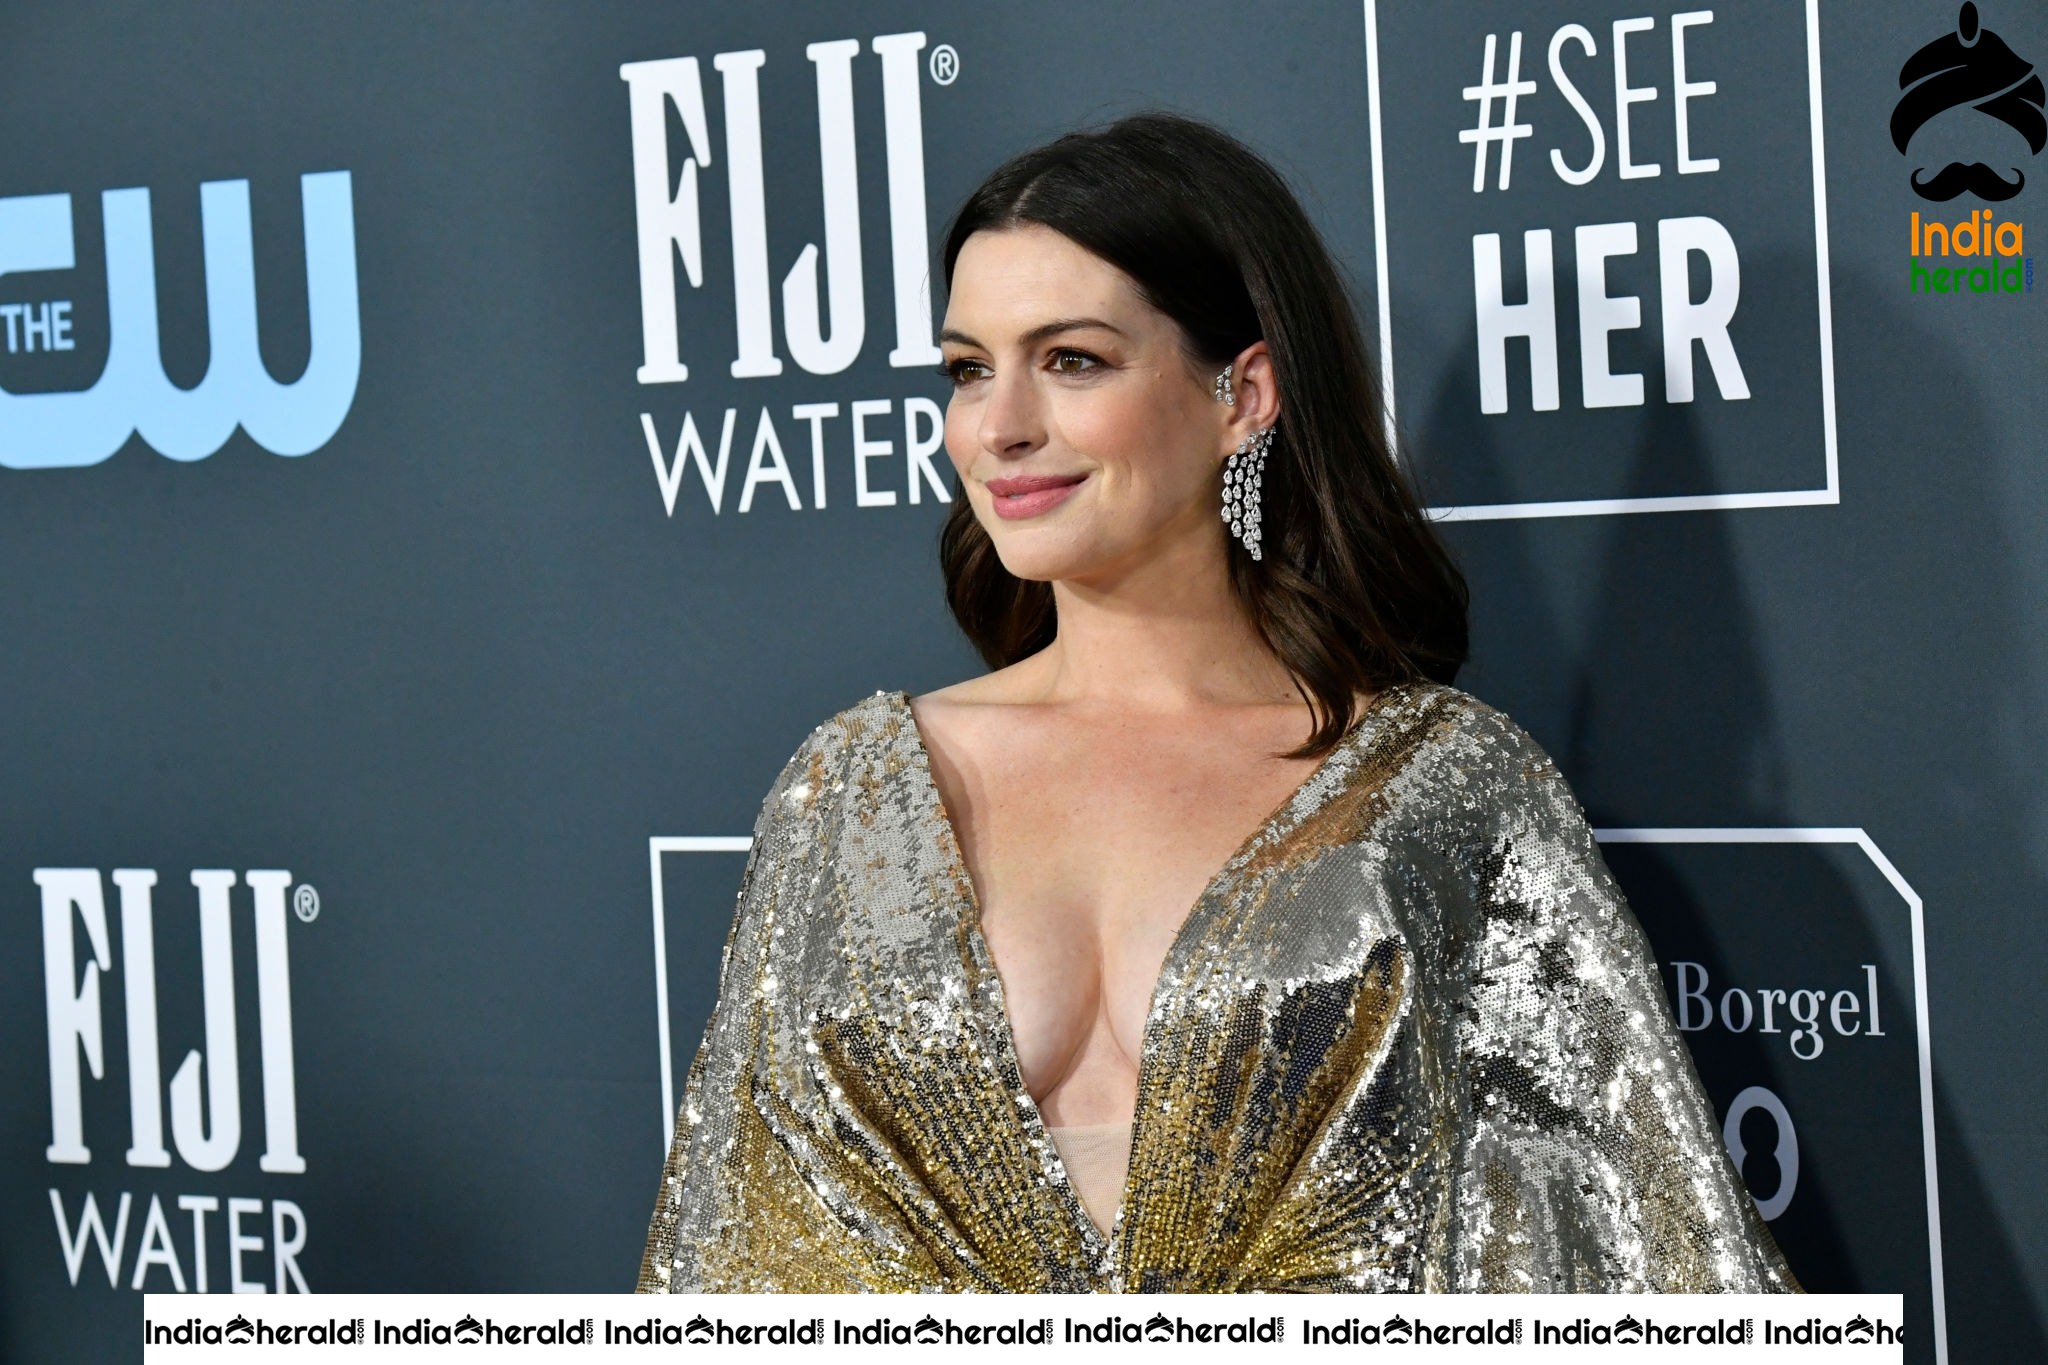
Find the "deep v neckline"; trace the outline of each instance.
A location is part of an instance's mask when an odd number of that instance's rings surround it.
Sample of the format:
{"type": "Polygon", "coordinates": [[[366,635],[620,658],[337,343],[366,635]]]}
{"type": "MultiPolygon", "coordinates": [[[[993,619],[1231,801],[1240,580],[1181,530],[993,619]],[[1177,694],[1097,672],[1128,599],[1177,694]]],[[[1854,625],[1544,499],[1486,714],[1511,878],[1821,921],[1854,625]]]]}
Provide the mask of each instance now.
{"type": "MultiPolygon", "coordinates": [[[[931,821],[946,869],[962,895],[955,907],[975,965],[987,974],[996,1024],[992,1041],[1001,1068],[1017,1077],[1014,1093],[1024,1134],[1050,1175],[1056,1168],[1069,1205],[1068,1215],[1086,1244],[1097,1256],[1121,1239],[1129,1219],[1129,1176],[1109,1233],[1104,1233],[1088,1215],[1049,1135],[1035,1099],[1024,1086],[1015,1030],[1000,975],[981,925],[981,895],[966,864],[957,831],[938,786],[930,752],[905,689],[887,692],[908,736],[914,771],[922,783],[927,807],[922,813],[931,821]]],[[[1242,841],[1195,897],[1175,930],[1151,988],[1140,1038],[1135,1107],[1130,1126],[1130,1171],[1134,1174],[1144,1132],[1150,1078],[1157,1051],[1153,1029],[1159,1018],[1160,993],[1172,979],[1205,925],[1204,907],[1227,885],[1300,800],[1353,745],[1369,721],[1399,688],[1388,687],[1377,693],[1319,762],[1242,841]]]]}

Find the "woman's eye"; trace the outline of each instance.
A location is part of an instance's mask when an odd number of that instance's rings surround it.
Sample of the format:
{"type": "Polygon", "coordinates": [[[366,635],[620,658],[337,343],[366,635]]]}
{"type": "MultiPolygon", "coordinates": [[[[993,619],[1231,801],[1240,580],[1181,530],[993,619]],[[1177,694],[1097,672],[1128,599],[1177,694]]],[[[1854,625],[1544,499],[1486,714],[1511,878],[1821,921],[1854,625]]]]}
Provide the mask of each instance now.
{"type": "Polygon", "coordinates": [[[971,360],[961,359],[940,366],[937,372],[943,377],[948,378],[957,388],[965,379],[964,370],[981,368],[979,363],[971,360]]]}
{"type": "MultiPolygon", "coordinates": [[[[1070,375],[1086,374],[1101,367],[1101,362],[1094,356],[1077,350],[1059,349],[1051,353],[1051,363],[1055,372],[1070,375]],[[1068,361],[1079,361],[1080,365],[1068,366],[1068,361]]],[[[983,376],[977,372],[987,370],[982,363],[974,360],[962,358],[941,365],[936,373],[950,380],[956,388],[983,376]]]]}

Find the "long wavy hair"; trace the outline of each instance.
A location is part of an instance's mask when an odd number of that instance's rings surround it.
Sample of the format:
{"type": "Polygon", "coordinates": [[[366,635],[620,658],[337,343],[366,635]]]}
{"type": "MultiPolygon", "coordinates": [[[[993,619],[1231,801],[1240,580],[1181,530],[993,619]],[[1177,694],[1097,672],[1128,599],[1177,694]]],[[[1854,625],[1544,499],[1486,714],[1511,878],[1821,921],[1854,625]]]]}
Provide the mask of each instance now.
{"type": "MultiPolygon", "coordinates": [[[[972,233],[1033,224],[1051,228],[1125,272],[1145,300],[1178,323],[1190,364],[1216,371],[1261,337],[1268,343],[1282,406],[1262,477],[1262,560],[1228,536],[1230,583],[1259,634],[1290,672],[1316,720],[1315,731],[1289,758],[1326,755],[1355,721],[1355,694],[1422,679],[1451,683],[1468,654],[1468,588],[1388,446],[1381,394],[1350,297],[1329,250],[1277,171],[1249,147],[1212,125],[1174,113],[1147,110],[1099,129],[1075,131],[1003,163],[966,199],[945,236],[942,271],[950,293],[957,256],[972,233]]],[[[1052,643],[1058,622],[1050,583],[1018,578],[1005,569],[965,495],[955,500],[938,538],[949,606],[960,627],[992,670],[1022,660],[1052,643]]]]}

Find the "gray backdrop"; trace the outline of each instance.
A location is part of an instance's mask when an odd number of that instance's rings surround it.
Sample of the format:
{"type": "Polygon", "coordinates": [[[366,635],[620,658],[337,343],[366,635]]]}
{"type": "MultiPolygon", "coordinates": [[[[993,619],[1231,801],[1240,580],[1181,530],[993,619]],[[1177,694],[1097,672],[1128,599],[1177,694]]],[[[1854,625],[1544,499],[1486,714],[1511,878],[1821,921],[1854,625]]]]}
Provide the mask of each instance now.
{"type": "Polygon", "coordinates": [[[1069,128],[1154,104],[1216,120],[1276,161],[1330,239],[1393,382],[1393,418],[1475,590],[1475,655],[1461,681],[1549,746],[1604,834],[1753,1191],[1808,1288],[1904,1292],[1916,1361],[2038,1356],[2048,1304],[2039,969],[2048,652],[2033,603],[2048,592],[2041,295],[2023,239],[2048,174],[2027,127],[2026,62],[2048,62],[2048,14],[2030,0],[1980,6],[2012,62],[1977,38],[1960,102],[1894,145],[1901,66],[1958,24],[1937,0],[1715,5],[1300,3],[1263,11],[1206,1],[1061,9],[862,4],[9,6],[0,32],[0,472],[0,701],[0,1358],[33,1362],[131,1358],[142,1289],[611,1290],[632,1283],[675,1089],[701,1032],[753,814],[775,770],[816,722],[877,688],[930,689],[980,670],[945,614],[933,543],[949,495],[927,266],[951,209],[998,160],[1069,128]],[[1914,283],[1912,220],[1978,223],[2010,252],[1919,261],[1966,271],[1961,294],[1914,283]],[[1908,176],[1954,159],[2026,174],[2016,198],[1923,200],[1908,176]],[[2011,288],[1970,293],[1966,268],[1988,264],[2011,288]]]}

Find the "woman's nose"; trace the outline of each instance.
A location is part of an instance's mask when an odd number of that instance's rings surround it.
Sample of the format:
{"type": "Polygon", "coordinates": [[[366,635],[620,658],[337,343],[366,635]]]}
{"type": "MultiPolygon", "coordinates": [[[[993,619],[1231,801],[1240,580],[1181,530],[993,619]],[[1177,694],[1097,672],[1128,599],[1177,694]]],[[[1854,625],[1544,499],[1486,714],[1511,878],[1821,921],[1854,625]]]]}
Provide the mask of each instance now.
{"type": "Polygon", "coordinates": [[[989,396],[982,409],[979,436],[984,448],[995,454],[1008,453],[1021,445],[1032,446],[1042,440],[1042,416],[1037,395],[1029,371],[1016,367],[1008,367],[989,379],[989,396]]]}

